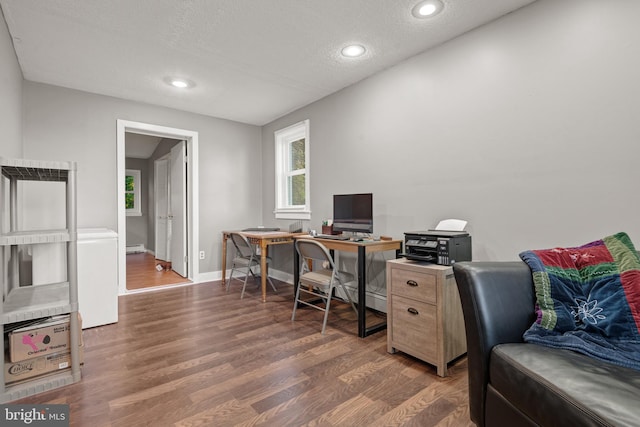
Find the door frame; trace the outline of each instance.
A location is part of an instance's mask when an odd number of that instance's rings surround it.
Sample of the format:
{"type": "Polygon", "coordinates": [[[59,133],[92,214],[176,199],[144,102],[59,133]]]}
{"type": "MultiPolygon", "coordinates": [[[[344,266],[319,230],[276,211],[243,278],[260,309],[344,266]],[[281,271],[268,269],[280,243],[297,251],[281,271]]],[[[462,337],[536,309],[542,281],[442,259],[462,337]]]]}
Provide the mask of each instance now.
{"type": "Polygon", "coordinates": [[[170,149],[170,164],[168,172],[168,196],[170,217],[168,222],[169,224],[169,261],[171,262],[172,270],[184,277],[188,277],[188,257],[185,259],[189,252],[188,247],[188,237],[187,233],[188,219],[188,207],[186,201],[186,188],[188,164],[186,141],[180,141],[170,149]]]}
{"type": "Polygon", "coordinates": [[[118,119],[117,124],[117,196],[118,222],[117,226],[118,242],[118,293],[122,295],[129,292],[126,288],[126,217],[124,192],[125,160],[125,141],[126,133],[132,133],[185,140],[187,145],[188,166],[187,171],[187,225],[188,279],[194,282],[198,282],[199,268],[197,260],[199,245],[198,157],[198,132],[176,128],[118,119]]]}

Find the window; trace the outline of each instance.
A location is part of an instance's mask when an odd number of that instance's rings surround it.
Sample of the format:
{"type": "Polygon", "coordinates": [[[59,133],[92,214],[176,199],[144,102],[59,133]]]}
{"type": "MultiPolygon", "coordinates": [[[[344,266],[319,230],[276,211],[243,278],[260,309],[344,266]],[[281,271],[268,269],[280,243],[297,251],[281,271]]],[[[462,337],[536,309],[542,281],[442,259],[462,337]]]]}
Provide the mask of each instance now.
{"type": "Polygon", "coordinates": [[[133,170],[127,169],[125,175],[125,200],[126,216],[142,216],[140,189],[141,185],[140,178],[140,170],[133,170]]]}
{"type": "Polygon", "coordinates": [[[309,142],[309,119],[275,132],[275,159],[276,189],[275,217],[281,219],[310,219],[311,213],[310,209],[309,142]]]}

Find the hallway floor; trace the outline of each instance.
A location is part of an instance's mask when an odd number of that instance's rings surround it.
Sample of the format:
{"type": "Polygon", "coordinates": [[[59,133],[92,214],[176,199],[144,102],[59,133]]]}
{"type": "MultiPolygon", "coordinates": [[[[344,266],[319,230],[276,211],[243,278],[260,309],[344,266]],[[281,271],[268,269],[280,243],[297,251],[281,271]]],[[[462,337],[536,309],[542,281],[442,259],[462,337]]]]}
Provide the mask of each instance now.
{"type": "Polygon", "coordinates": [[[135,290],[166,285],[173,285],[177,284],[190,283],[191,281],[181,276],[172,270],[166,270],[156,271],[156,259],[151,253],[140,253],[128,254],[126,257],[126,288],[129,290],[135,290]]]}

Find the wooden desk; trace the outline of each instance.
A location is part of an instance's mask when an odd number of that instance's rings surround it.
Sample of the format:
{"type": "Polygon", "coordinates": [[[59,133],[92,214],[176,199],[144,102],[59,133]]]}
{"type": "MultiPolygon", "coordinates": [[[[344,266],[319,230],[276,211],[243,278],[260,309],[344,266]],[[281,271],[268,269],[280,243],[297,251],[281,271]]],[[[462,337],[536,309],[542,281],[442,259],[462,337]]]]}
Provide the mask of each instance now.
{"type": "MultiPolygon", "coordinates": [[[[234,232],[244,235],[248,239],[250,243],[260,246],[261,266],[261,280],[262,302],[266,302],[266,286],[268,271],[266,259],[268,255],[268,247],[272,245],[286,244],[290,244],[294,242],[294,237],[301,233],[294,233],[278,231],[261,232],[253,231],[250,232],[236,231],[234,232]]],[[[222,250],[222,284],[226,286],[226,267],[227,241],[233,231],[223,231],[222,250]]]]}
{"type": "MultiPolygon", "coordinates": [[[[402,250],[402,240],[363,241],[359,242],[346,240],[336,240],[311,237],[307,235],[299,235],[293,239],[308,238],[314,239],[320,242],[330,250],[334,250],[348,252],[357,253],[358,299],[357,309],[358,313],[358,336],[362,338],[386,328],[386,321],[367,328],[366,323],[366,256],[370,253],[395,250],[396,254],[396,258],[399,258],[402,250]]],[[[300,261],[298,252],[294,249],[294,262],[295,266],[294,273],[294,296],[297,289],[299,278],[300,261]]]]}

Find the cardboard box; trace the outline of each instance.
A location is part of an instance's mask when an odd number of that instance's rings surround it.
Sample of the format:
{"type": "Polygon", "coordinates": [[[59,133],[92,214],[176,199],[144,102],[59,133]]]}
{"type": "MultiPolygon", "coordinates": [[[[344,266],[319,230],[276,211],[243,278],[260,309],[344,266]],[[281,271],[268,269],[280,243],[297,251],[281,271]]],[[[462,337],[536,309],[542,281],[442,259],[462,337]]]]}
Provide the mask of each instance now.
{"type": "MultiPolygon", "coordinates": [[[[65,370],[71,370],[71,356],[69,351],[66,352],[50,354],[17,362],[5,362],[4,376],[6,385],[12,384],[43,375],[65,370]]],[[[84,363],[84,346],[80,346],[79,351],[80,364],[84,363]]]]}
{"type": "MultiPolygon", "coordinates": [[[[50,354],[69,352],[70,331],[69,315],[63,315],[43,319],[42,322],[26,326],[13,330],[8,334],[9,350],[10,355],[9,360],[12,362],[17,362],[50,354]]],[[[82,338],[81,317],[78,312],[78,320],[80,324],[79,331],[79,339],[81,345],[82,343],[82,338]]]]}

